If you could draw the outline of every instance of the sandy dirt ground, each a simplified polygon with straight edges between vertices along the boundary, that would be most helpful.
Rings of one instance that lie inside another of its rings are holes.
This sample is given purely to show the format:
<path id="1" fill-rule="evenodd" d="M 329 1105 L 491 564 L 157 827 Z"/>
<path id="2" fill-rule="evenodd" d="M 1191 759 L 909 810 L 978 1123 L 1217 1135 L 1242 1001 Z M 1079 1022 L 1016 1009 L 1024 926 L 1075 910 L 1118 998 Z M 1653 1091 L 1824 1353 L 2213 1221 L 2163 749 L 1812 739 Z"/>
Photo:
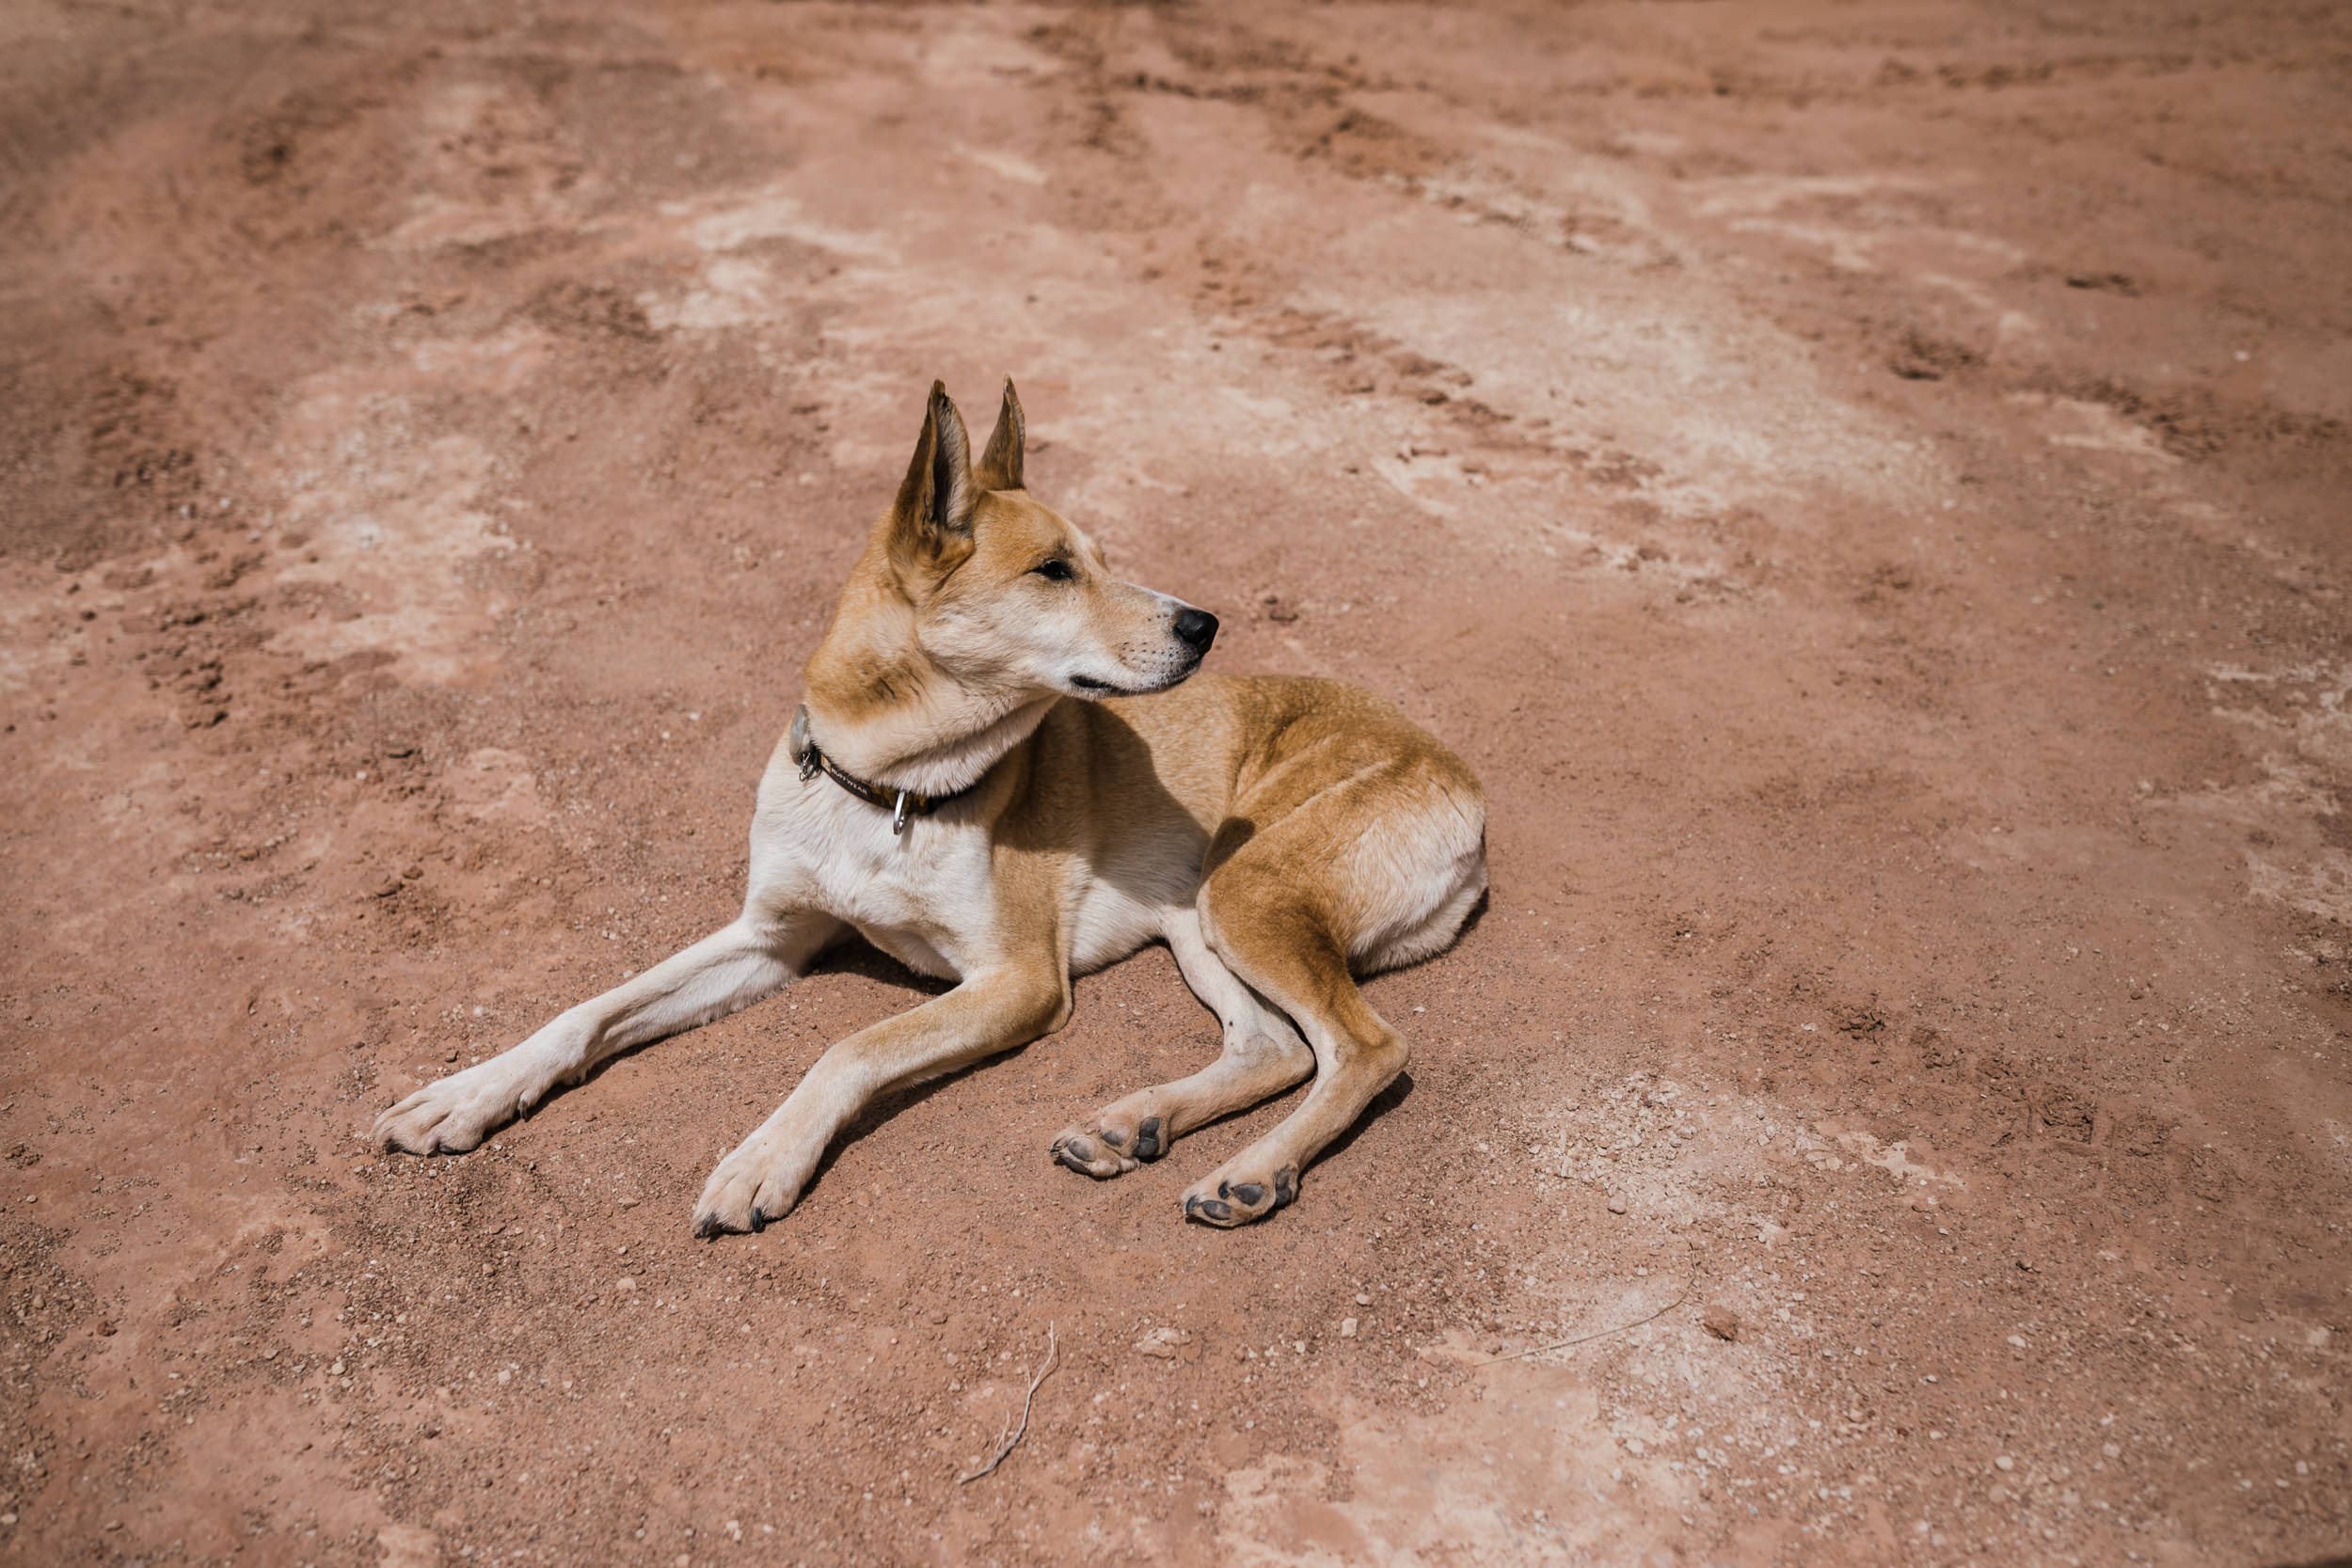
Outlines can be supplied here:
<path id="1" fill-rule="evenodd" d="M 0 11 L 0 1561 L 278 1564 L 2279 1564 L 2352 1549 L 2352 20 L 2328 6 L 1800 5 L 963 7 L 17 1 Z M 877 1109 L 765 1235 L 690 1239 L 702 1180 L 833 1039 L 919 999 L 926 983 L 855 952 L 738 1018 L 623 1059 L 464 1158 L 383 1158 L 364 1136 L 377 1109 L 728 920 L 740 892 L 751 791 L 866 526 L 890 496 L 935 374 L 978 411 L 1010 372 L 1030 411 L 1034 490 L 1103 538 L 1121 570 L 1224 616 L 1214 669 L 1329 673 L 1382 691 L 1470 758 L 1491 793 L 1492 900 L 1454 951 L 1370 990 L 1418 1047 L 1410 1071 L 1270 1223 L 1232 1234 L 1183 1224 L 1176 1195 L 1295 1103 L 1279 1101 L 1103 1185 L 1049 1164 L 1047 1140 L 1079 1113 L 1203 1060 L 1216 1031 L 1159 948 L 1087 980 L 1064 1032 Z M 975 1482 L 1045 1361 L 1057 1358 L 1004 1466 Z"/>

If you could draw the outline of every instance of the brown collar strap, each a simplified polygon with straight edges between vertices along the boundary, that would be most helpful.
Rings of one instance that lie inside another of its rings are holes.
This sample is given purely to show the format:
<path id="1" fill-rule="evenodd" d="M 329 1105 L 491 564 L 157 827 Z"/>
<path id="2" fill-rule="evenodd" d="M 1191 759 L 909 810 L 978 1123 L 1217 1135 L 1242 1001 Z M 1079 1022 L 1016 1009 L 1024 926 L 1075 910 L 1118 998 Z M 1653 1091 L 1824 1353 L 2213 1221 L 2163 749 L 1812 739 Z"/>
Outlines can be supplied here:
<path id="1" fill-rule="evenodd" d="M 821 771 L 841 788 L 860 800 L 892 813 L 892 833 L 901 836 L 911 817 L 930 815 L 941 806 L 971 793 L 979 781 L 946 794 L 930 794 L 878 785 L 851 775 L 824 754 L 811 736 L 804 705 L 797 709 L 788 736 L 789 754 L 798 767 L 803 783 Z"/>

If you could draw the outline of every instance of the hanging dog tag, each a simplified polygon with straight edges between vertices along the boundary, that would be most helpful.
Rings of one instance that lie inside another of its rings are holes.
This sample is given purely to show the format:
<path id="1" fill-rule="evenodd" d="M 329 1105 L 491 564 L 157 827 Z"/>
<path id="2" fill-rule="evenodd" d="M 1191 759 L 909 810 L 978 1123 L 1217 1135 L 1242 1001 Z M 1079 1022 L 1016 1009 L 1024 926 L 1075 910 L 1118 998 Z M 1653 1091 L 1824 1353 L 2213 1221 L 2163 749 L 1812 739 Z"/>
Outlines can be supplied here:
<path id="1" fill-rule="evenodd" d="M 897 795 L 892 826 L 894 836 L 902 835 L 909 819 L 908 804 L 910 792 L 899 790 Z"/>
<path id="2" fill-rule="evenodd" d="M 796 709 L 788 733 L 788 753 L 798 765 L 801 782 L 807 783 L 820 768 L 820 755 L 810 735 L 806 706 L 803 705 Z"/>

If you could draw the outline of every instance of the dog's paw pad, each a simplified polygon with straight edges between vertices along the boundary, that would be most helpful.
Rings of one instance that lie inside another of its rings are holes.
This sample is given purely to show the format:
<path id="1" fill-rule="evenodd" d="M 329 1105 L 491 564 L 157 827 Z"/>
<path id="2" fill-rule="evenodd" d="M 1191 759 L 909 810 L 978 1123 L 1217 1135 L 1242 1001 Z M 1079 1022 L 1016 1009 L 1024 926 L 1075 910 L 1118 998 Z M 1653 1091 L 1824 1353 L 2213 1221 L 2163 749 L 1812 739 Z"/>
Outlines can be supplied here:
<path id="1" fill-rule="evenodd" d="M 1115 1177 L 1136 1168 L 1136 1162 L 1120 1151 L 1128 1140 L 1125 1129 L 1097 1125 L 1069 1128 L 1056 1137 L 1049 1149 L 1050 1157 L 1073 1170 L 1100 1180 Z"/>
<path id="2" fill-rule="evenodd" d="M 1286 1167 L 1264 1179 L 1212 1176 L 1199 1184 L 1184 1197 L 1184 1217 L 1222 1227 L 1238 1227 L 1263 1218 L 1296 1200 L 1297 1176 L 1295 1168 Z"/>
<path id="3" fill-rule="evenodd" d="M 1106 1179 L 1133 1171 L 1138 1164 L 1161 1159 L 1172 1142 L 1169 1120 L 1163 1113 L 1137 1114 L 1151 1103 L 1147 1096 L 1135 1096 L 1104 1108 L 1089 1120 L 1067 1129 L 1056 1137 L 1050 1150 L 1052 1159 L 1097 1179 Z"/>
<path id="4" fill-rule="evenodd" d="M 1163 1137 L 1163 1118 L 1157 1116 L 1144 1117 L 1138 1125 L 1134 1153 L 1136 1159 L 1142 1161 L 1154 1161 L 1166 1152 L 1167 1142 Z"/>

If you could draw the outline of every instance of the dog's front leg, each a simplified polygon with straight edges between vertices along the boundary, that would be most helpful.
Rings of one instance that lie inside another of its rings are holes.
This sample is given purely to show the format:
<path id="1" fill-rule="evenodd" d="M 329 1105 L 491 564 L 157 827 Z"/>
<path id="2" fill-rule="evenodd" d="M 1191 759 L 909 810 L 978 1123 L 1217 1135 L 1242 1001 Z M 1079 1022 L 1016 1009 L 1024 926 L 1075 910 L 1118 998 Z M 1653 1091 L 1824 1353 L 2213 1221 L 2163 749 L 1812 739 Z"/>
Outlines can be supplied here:
<path id="1" fill-rule="evenodd" d="M 697 1205 L 694 1231 L 700 1236 L 756 1230 L 792 1209 L 833 1138 L 876 1096 L 1025 1043 L 1059 1027 L 1071 1010 L 1066 968 L 1051 960 L 979 973 L 945 995 L 839 1041 L 821 1056 L 777 1111 L 715 1168 Z"/>
<path id="2" fill-rule="evenodd" d="M 419 1154 L 471 1150 L 490 1132 L 532 1107 L 552 1086 L 580 1078 L 613 1054 L 734 1012 L 791 980 L 840 928 L 837 920 L 810 911 L 772 912 L 754 907 L 727 927 L 626 983 L 566 1011 L 520 1044 L 480 1065 L 426 1085 L 378 1116 L 373 1134 L 379 1146 Z"/>

